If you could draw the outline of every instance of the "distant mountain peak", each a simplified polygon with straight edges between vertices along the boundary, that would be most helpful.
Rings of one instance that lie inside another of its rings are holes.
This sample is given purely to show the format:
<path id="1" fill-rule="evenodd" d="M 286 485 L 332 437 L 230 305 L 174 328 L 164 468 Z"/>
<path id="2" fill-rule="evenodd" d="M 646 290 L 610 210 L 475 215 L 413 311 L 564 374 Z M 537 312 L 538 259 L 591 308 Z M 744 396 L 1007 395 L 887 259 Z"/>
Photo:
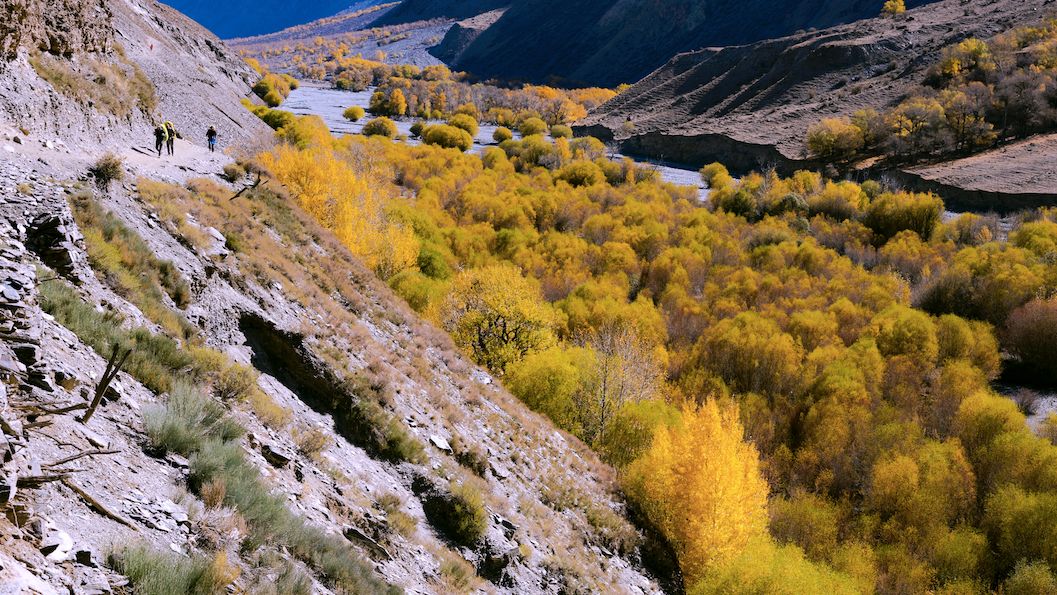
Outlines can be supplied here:
<path id="1" fill-rule="evenodd" d="M 222 2 L 211 0 L 167 0 L 167 4 L 189 16 L 224 39 L 252 36 L 275 32 L 293 26 L 302 24 L 349 10 L 356 10 L 383 3 L 384 0 L 325 0 L 303 1 L 265 0 L 230 0 Z"/>

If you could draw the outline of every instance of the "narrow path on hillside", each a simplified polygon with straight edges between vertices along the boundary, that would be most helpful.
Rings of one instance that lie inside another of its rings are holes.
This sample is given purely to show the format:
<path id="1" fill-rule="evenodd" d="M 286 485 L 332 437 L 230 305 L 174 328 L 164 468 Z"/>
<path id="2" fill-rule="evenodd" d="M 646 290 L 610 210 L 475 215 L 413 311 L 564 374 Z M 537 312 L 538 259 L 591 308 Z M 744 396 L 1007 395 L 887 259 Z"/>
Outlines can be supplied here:
<path id="1" fill-rule="evenodd" d="M 136 144 L 119 153 L 132 177 L 147 176 L 154 178 L 177 181 L 181 183 L 193 178 L 218 176 L 222 173 L 224 165 L 234 162 L 231 157 L 222 152 L 221 148 L 212 153 L 204 146 L 190 142 L 184 139 L 177 139 L 174 148 L 174 155 L 169 156 L 164 149 L 160 158 L 152 144 Z"/>

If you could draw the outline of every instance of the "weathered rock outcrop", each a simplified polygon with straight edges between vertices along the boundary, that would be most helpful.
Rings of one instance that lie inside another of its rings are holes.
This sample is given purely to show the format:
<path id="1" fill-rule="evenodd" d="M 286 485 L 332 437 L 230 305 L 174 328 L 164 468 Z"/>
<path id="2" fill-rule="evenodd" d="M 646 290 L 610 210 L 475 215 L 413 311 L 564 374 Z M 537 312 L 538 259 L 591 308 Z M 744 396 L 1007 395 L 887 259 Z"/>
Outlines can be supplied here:
<path id="1" fill-rule="evenodd" d="M 111 22 L 112 16 L 107 0 L 5 0 L 0 6 L 0 59 L 11 60 L 16 56 L 19 48 L 31 48 L 42 52 L 69 57 L 78 52 L 106 52 L 112 50 L 115 32 Z"/>
<path id="2" fill-rule="evenodd" d="M 447 63 L 453 63 L 457 62 L 462 53 L 489 27 L 493 25 L 504 13 L 505 9 L 499 9 L 454 23 L 445 35 L 440 44 L 430 49 L 430 53 L 438 59 Z"/>
<path id="3" fill-rule="evenodd" d="M 450 0 L 402 0 L 400 4 L 380 17 L 372 25 L 379 26 L 403 24 L 432 19 L 465 19 L 494 10 L 504 8 L 512 4 L 514 0 L 461 0 L 454 2 Z"/>

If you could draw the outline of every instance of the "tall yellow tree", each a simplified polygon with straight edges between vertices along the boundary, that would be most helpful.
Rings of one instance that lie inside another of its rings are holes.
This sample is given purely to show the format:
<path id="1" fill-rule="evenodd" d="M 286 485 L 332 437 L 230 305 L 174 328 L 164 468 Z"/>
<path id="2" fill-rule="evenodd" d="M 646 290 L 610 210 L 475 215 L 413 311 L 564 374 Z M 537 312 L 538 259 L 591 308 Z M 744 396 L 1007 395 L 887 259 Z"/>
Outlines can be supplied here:
<path id="1" fill-rule="evenodd" d="M 693 585 L 705 577 L 708 572 L 737 557 L 753 540 L 767 536 L 767 485 L 761 475 L 758 454 L 754 447 L 743 440 L 743 432 L 736 405 L 722 406 L 710 398 L 699 409 L 687 409 L 674 427 L 659 426 L 650 449 L 628 467 L 625 476 L 625 488 L 655 526 L 663 532 L 675 550 L 687 585 Z"/>
<path id="2" fill-rule="evenodd" d="M 898 15 L 906 12 L 906 7 L 905 0 L 886 0 L 883 6 L 883 14 L 888 15 Z"/>
<path id="3" fill-rule="evenodd" d="M 390 96 L 388 102 L 390 114 L 396 116 L 404 116 L 407 112 L 407 103 L 404 93 L 399 89 L 395 89 Z"/>

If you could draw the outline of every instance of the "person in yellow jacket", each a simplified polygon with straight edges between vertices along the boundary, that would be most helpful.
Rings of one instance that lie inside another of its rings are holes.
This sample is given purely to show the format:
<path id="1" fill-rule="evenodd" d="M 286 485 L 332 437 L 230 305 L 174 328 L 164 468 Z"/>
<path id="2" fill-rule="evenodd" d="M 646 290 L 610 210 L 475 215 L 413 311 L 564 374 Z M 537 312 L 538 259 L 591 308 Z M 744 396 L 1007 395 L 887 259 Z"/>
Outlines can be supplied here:
<path id="1" fill-rule="evenodd" d="M 175 140 L 178 135 L 174 125 L 171 121 L 166 121 L 164 125 L 167 135 L 167 139 L 166 143 L 168 155 L 170 156 L 174 155 L 174 148 Z"/>

